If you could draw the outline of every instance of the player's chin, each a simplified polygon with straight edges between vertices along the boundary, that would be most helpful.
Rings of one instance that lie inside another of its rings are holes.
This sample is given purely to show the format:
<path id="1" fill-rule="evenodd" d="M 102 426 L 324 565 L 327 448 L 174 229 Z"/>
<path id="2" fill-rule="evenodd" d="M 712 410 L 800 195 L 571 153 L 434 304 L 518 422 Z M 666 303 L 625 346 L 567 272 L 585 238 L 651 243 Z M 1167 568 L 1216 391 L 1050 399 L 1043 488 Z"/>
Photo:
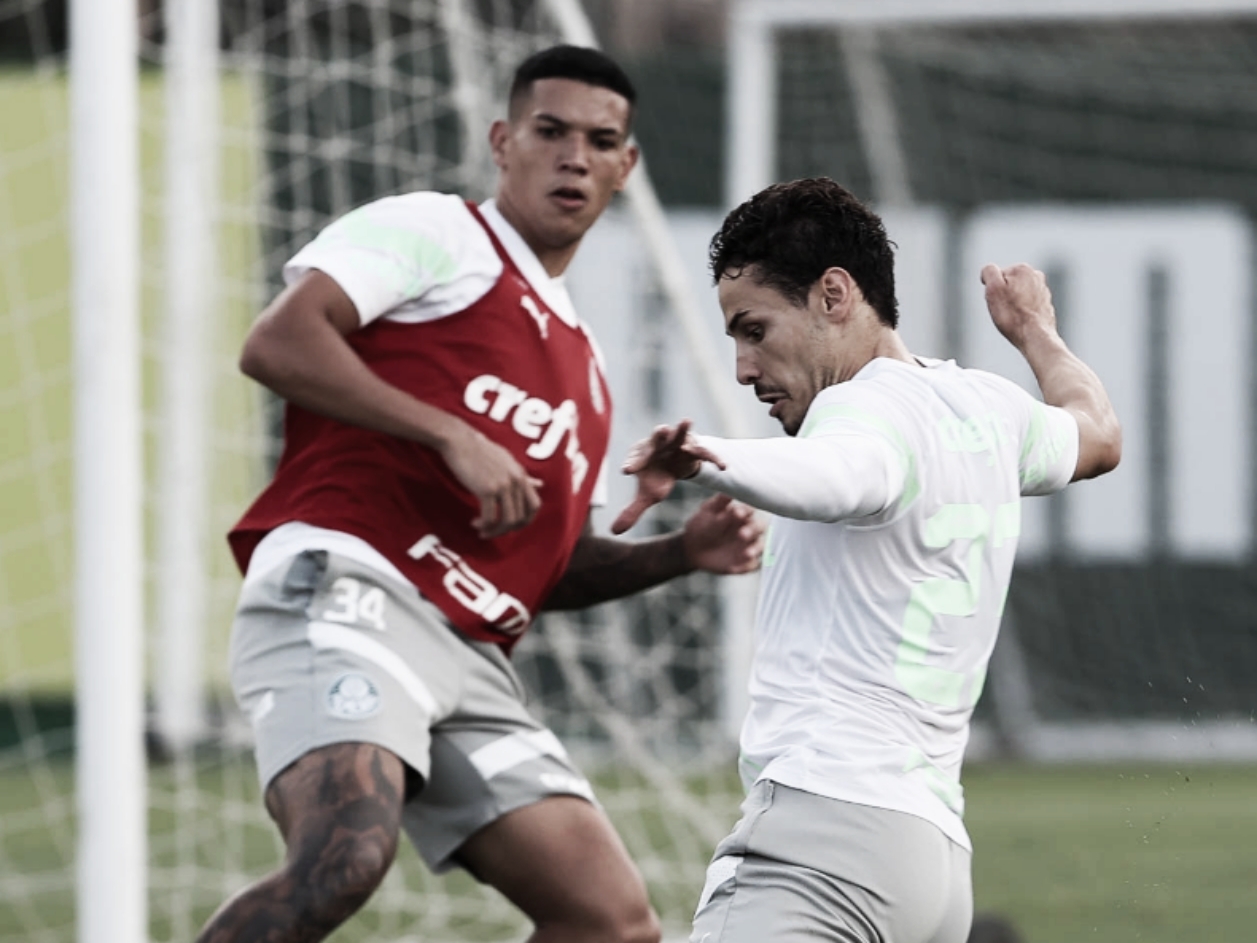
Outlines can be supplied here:
<path id="1" fill-rule="evenodd" d="M 785 416 L 781 416 L 779 421 L 785 434 L 792 437 L 797 436 L 802 424 L 802 417 L 793 418 Z"/>
<path id="2" fill-rule="evenodd" d="M 560 214 L 551 220 L 547 234 L 547 242 L 551 245 L 557 247 L 566 247 L 576 242 L 580 241 L 596 220 L 597 216 L 589 216 L 585 212 L 571 212 Z"/>

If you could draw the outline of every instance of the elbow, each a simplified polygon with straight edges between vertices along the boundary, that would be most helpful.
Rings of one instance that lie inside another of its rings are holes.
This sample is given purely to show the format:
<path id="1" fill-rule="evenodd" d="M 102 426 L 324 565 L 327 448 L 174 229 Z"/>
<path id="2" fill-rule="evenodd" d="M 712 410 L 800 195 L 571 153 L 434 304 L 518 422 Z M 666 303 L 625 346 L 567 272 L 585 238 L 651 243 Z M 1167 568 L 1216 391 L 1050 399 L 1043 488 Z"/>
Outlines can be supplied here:
<path id="1" fill-rule="evenodd" d="M 284 345 L 266 331 L 259 325 L 247 338 L 242 348 L 237 367 L 244 375 L 261 384 L 273 389 L 285 373 L 283 353 Z"/>
<path id="2" fill-rule="evenodd" d="M 251 339 L 244 344 L 238 362 L 238 367 L 241 373 L 253 380 L 260 381 L 265 372 L 265 356 Z"/>
<path id="3" fill-rule="evenodd" d="M 1122 433 L 1119 423 L 1114 419 L 1099 430 L 1080 457 L 1074 480 L 1079 480 L 1095 478 L 1113 471 L 1120 463 L 1122 451 Z"/>
<path id="4" fill-rule="evenodd" d="M 1117 427 L 1106 448 L 1103 463 L 1104 467 L 1101 473 L 1106 473 L 1115 469 L 1120 462 L 1122 451 L 1122 437 L 1120 427 Z"/>
<path id="5" fill-rule="evenodd" d="M 1110 472 L 1116 468 L 1120 462 L 1122 451 L 1122 429 L 1115 415 L 1110 415 L 1104 426 L 1101 447 L 1099 451 L 1097 475 Z"/>

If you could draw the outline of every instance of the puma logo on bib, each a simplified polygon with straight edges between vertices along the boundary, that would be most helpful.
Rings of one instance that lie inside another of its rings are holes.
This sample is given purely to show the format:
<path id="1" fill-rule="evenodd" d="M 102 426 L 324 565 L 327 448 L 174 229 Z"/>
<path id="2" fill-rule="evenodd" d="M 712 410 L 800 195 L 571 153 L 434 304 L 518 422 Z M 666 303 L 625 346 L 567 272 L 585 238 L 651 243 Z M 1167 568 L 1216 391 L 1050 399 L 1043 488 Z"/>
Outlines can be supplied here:
<path id="1" fill-rule="evenodd" d="M 548 321 L 550 316 L 548 312 L 542 312 L 538 307 L 531 297 L 526 295 L 521 297 L 520 304 L 536 323 L 539 331 L 543 339 L 548 339 Z"/>

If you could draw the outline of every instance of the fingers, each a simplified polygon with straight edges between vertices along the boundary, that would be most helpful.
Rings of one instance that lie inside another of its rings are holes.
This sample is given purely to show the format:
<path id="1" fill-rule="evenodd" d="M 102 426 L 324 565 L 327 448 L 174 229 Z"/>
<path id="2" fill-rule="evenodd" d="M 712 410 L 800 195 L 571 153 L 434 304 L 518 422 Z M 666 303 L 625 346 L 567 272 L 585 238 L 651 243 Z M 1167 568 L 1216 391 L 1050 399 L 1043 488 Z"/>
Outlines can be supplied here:
<path id="1" fill-rule="evenodd" d="M 981 270 L 980 277 L 982 284 L 988 288 L 988 290 L 997 285 L 1002 285 L 1005 281 L 1004 271 L 998 266 L 994 264 L 987 264 Z"/>
<path id="2" fill-rule="evenodd" d="M 691 432 L 692 424 L 691 420 L 682 420 L 677 424 L 668 441 L 669 447 L 691 459 L 711 462 L 722 470 L 727 468 L 726 464 L 714 452 L 699 444 Z"/>
<path id="3" fill-rule="evenodd" d="M 657 425 L 648 438 L 639 441 L 632 446 L 626 459 L 620 468 L 625 475 L 636 474 L 646 468 L 656 456 L 676 446 L 676 430 L 683 426 L 688 430 L 688 421 L 684 421 L 676 427 Z M 684 440 L 684 434 L 680 439 Z"/>
<path id="4" fill-rule="evenodd" d="M 699 444 L 690 431 L 692 423 L 688 420 L 682 420 L 674 426 L 657 425 L 649 436 L 632 446 L 621 468 L 622 474 L 637 475 L 652 470 L 669 474 L 676 478 L 688 478 L 695 474 L 703 461 L 709 461 L 724 470 L 727 466 L 720 457 Z"/>
<path id="5" fill-rule="evenodd" d="M 612 523 L 610 528 L 612 533 L 618 535 L 625 533 L 639 520 L 644 513 L 658 501 L 644 489 L 639 487 L 638 491 L 633 501 L 623 509 Z"/>
<path id="6" fill-rule="evenodd" d="M 743 559 L 730 568 L 730 574 L 737 575 L 757 571 L 762 565 L 763 555 L 765 546 L 762 531 L 752 542 L 748 544 L 743 553 Z"/>
<path id="7" fill-rule="evenodd" d="M 994 291 L 1046 286 L 1046 276 L 1043 272 L 1025 263 L 1018 263 L 1004 268 L 994 264 L 987 264 L 981 269 L 980 276 L 982 284 L 986 287 L 988 296 Z"/>
<path id="8" fill-rule="evenodd" d="M 736 540 L 741 544 L 740 553 L 725 571 L 733 575 L 752 572 L 760 568 L 765 545 L 765 527 L 754 517 L 751 509 L 740 506 L 748 512 L 748 518 L 737 531 Z"/>
<path id="9" fill-rule="evenodd" d="M 630 448 L 629 454 L 622 466 L 622 474 L 633 475 L 643 470 L 648 463 L 652 453 L 652 439 L 647 439 L 640 441 Z"/>
<path id="10" fill-rule="evenodd" d="M 694 459 L 710 462 L 722 470 L 727 470 L 727 465 L 717 454 L 691 440 L 684 448 L 684 453 L 688 456 Z"/>
<path id="11" fill-rule="evenodd" d="M 501 517 L 497 495 L 488 495 L 480 498 L 480 512 L 478 516 L 472 519 L 471 523 L 481 537 L 492 536 L 499 524 Z"/>
<path id="12" fill-rule="evenodd" d="M 706 571 L 721 574 L 738 574 L 751 572 L 759 568 L 764 550 L 766 528 L 762 520 L 750 506 L 723 495 L 708 498 L 687 522 L 684 529 L 688 557 L 695 566 Z"/>
<path id="13" fill-rule="evenodd" d="M 513 480 L 505 489 L 481 497 L 480 514 L 471 523 L 481 538 L 490 539 L 523 527 L 532 522 L 541 506 L 539 491 L 542 481 L 529 476 L 522 479 Z"/>
<path id="14" fill-rule="evenodd" d="M 718 493 L 706 499 L 703 503 L 704 508 L 709 511 L 717 513 L 721 512 L 733 502 L 733 498 L 728 494 Z"/>

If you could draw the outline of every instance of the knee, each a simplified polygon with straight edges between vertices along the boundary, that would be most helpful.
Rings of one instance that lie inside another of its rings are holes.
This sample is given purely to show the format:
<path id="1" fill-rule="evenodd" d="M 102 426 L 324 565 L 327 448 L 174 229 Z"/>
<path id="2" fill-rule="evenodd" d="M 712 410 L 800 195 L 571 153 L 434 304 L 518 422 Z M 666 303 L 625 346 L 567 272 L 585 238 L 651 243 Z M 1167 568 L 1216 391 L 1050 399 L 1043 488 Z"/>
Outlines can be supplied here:
<path id="1" fill-rule="evenodd" d="M 299 854 L 289 861 L 287 868 L 293 887 L 301 889 L 306 899 L 306 909 L 319 918 L 320 922 L 338 923 L 359 909 L 371 896 L 383 880 L 395 856 L 397 845 L 396 836 L 372 835 L 334 835 L 326 844 L 306 854 Z"/>
<path id="2" fill-rule="evenodd" d="M 660 943 L 662 936 L 662 931 L 659 919 L 653 908 L 646 904 L 639 912 L 633 915 L 623 924 L 620 934 L 613 938 L 622 943 Z"/>
<path id="3" fill-rule="evenodd" d="M 538 931 L 533 940 L 568 939 L 596 940 L 600 943 L 661 943 L 662 931 L 658 917 L 644 895 L 640 898 L 613 900 L 602 899 L 596 903 L 588 902 L 586 906 L 569 907 L 563 912 L 546 919 L 534 919 Z"/>
<path id="4" fill-rule="evenodd" d="M 605 939 L 610 943 L 661 943 L 662 932 L 658 916 L 645 898 L 638 901 L 627 902 L 616 910 L 604 915 L 604 925 L 598 939 Z"/>

